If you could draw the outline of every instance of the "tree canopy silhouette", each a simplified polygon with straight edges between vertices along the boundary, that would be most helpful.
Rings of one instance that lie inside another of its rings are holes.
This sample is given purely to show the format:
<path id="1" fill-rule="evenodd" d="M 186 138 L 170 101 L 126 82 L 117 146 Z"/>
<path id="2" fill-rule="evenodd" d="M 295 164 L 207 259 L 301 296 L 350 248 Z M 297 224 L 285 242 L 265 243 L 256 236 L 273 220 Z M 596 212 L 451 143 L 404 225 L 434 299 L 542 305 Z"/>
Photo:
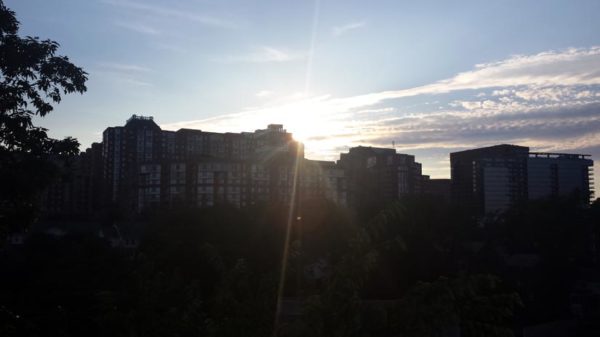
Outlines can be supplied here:
<path id="1" fill-rule="evenodd" d="M 21 225 L 30 222 L 35 213 L 35 201 L 39 193 L 52 179 L 57 170 L 48 160 L 50 156 L 72 155 L 78 153 L 79 144 L 76 139 L 69 137 L 59 140 L 48 137 L 47 129 L 33 125 L 33 116 L 45 116 L 53 110 L 53 104 L 58 104 L 61 100 L 61 95 L 77 92 L 82 93 L 86 91 L 87 73 L 70 62 L 66 56 L 56 55 L 59 44 L 51 40 L 42 40 L 37 37 L 19 37 L 18 32 L 20 23 L 13 12 L 0 0 L 0 186 L 0 224 L 5 226 L 17 223 Z"/>

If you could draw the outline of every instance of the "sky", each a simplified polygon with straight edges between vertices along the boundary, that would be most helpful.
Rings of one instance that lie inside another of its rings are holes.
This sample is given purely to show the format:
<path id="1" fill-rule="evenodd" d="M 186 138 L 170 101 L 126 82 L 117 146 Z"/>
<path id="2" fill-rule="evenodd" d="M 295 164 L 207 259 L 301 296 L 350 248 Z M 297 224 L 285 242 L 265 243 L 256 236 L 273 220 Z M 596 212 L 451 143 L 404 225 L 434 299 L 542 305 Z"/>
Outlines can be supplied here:
<path id="1" fill-rule="evenodd" d="M 435 178 L 449 177 L 449 152 L 504 143 L 528 146 L 534 151 L 585 153 L 600 159 L 600 1 L 566 0 L 426 1 L 382 1 L 324 0 L 298 1 L 198 0 L 4 0 L 21 22 L 21 34 L 56 40 L 62 45 L 58 51 L 89 72 L 88 91 L 83 95 L 67 95 L 51 114 L 36 122 L 48 128 L 52 137 L 75 136 L 84 148 L 100 140 L 105 127 L 122 125 L 133 114 L 151 116 L 164 129 L 192 128 L 221 132 L 254 131 L 274 122 L 282 125 L 306 146 L 306 158 L 335 160 L 350 147 L 357 145 L 395 147 L 398 152 L 413 154 L 423 165 L 423 172 Z M 600 178 L 600 165 L 595 165 L 595 176 Z"/>

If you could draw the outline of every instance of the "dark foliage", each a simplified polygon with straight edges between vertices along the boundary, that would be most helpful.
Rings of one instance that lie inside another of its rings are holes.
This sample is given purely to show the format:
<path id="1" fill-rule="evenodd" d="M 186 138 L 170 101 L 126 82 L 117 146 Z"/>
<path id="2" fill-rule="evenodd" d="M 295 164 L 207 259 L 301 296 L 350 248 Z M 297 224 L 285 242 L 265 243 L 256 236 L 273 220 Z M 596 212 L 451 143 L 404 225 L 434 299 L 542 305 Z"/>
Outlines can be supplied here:
<path id="1" fill-rule="evenodd" d="M 3 336 L 240 336 L 307 336 L 362 336 L 371 335 L 436 336 L 459 331 L 461 336 L 512 336 L 515 327 L 577 317 L 570 311 L 578 284 L 595 278 L 582 272 L 595 266 L 589 239 L 598 233 L 598 206 L 585 209 L 562 200 L 527 204 L 481 226 L 443 202 L 425 198 L 412 198 L 400 201 L 365 224 L 358 223 L 343 209 L 322 201 L 304 202 L 290 228 L 290 245 L 284 255 L 289 207 L 268 205 L 240 209 L 224 206 L 201 210 L 187 209 L 154 212 L 139 219 L 144 226 L 139 247 L 132 249 L 111 247 L 110 240 L 98 238 L 96 229 L 59 237 L 42 234 L 30 236 L 24 246 L 5 250 L 0 257 L 0 316 Z M 515 266 L 511 260 L 524 254 L 540 255 L 535 264 Z M 491 265 L 480 262 L 491 260 L 490 255 L 496 255 L 498 263 Z M 315 276 L 306 271 L 319 265 L 320 274 Z M 287 257 L 287 269 L 281 274 L 283 256 Z M 570 226 L 573 232 L 565 236 L 564 226 Z"/>
<path id="2" fill-rule="evenodd" d="M 53 110 L 52 104 L 58 104 L 61 100 L 61 95 L 77 92 L 82 93 L 86 91 L 85 82 L 88 76 L 82 69 L 72 64 L 67 57 L 56 55 L 59 46 L 57 42 L 49 40 L 42 40 L 37 37 L 22 37 L 18 35 L 19 24 L 14 13 L 0 1 L 0 187 L 0 225 L 5 232 L 7 226 L 21 227 L 29 224 L 36 215 L 38 193 L 48 185 L 57 174 L 57 169 L 49 159 L 54 156 L 68 156 L 77 153 L 79 144 L 75 139 L 69 137 L 62 140 L 49 138 L 46 129 L 34 125 L 32 120 L 34 116 L 45 116 Z"/>

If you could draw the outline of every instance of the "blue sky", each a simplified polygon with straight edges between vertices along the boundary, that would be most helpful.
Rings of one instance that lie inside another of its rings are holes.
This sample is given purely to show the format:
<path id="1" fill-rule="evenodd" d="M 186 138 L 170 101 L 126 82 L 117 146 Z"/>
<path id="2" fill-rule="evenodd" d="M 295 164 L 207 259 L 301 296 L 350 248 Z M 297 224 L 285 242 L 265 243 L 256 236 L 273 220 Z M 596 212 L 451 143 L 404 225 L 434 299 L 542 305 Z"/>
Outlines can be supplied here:
<path id="1" fill-rule="evenodd" d="M 306 145 L 308 158 L 332 159 L 352 145 L 390 146 L 393 140 L 400 152 L 415 154 L 424 165 L 424 172 L 436 177 L 449 176 L 448 152 L 499 143 L 526 145 L 538 151 L 585 152 L 600 156 L 600 1 L 355 1 L 135 0 L 5 0 L 6 5 L 16 11 L 23 35 L 33 35 L 60 41 L 61 51 L 89 73 L 88 92 L 81 96 L 67 96 L 52 114 L 40 121 L 55 137 L 76 136 L 84 146 L 101 139 L 101 132 L 106 126 L 122 125 L 131 114 L 152 115 L 163 128 L 194 127 L 209 131 L 250 131 L 271 123 L 282 123 Z"/>

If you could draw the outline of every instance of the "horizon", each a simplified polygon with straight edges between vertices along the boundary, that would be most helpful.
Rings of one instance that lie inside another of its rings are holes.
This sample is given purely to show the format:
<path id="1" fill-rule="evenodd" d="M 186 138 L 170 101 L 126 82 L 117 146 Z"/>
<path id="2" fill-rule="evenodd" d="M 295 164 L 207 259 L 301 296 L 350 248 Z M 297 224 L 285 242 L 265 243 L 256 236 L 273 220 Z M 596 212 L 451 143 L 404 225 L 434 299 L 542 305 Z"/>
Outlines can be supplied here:
<path id="1" fill-rule="evenodd" d="M 348 3 L 319 1 L 288 4 L 270 1 L 254 5 L 232 0 L 225 3 L 181 1 L 172 2 L 156 1 L 148 2 L 105 0 L 82 3 L 59 1 L 51 4 L 39 1 L 6 1 L 21 23 L 21 35 L 33 35 L 60 41 L 59 51 L 89 73 L 88 90 L 83 96 L 69 96 L 47 117 L 36 120 L 54 137 L 75 136 L 83 149 L 100 139 L 105 127 L 121 125 L 132 114 L 153 115 L 162 129 L 191 128 L 217 132 L 250 131 L 274 123 L 281 124 L 305 145 L 307 158 L 331 160 L 356 145 L 396 148 L 397 152 L 413 154 L 432 178 L 449 178 L 449 152 L 504 143 L 531 147 L 531 151 L 591 154 L 596 159 L 600 154 L 600 39 L 596 33 L 600 25 L 594 18 L 600 7 L 595 1 L 545 3 L 508 1 L 491 6 L 470 1 L 452 4 L 430 2 L 406 4 L 384 1 L 370 7 L 357 2 Z M 597 164 L 593 171 L 600 176 Z"/>
<path id="2" fill-rule="evenodd" d="M 191 130 L 209 133 L 217 133 L 226 134 L 231 133 L 236 134 L 253 133 L 266 130 L 272 125 L 278 125 L 282 126 L 285 132 L 291 135 L 293 140 L 302 144 L 304 150 L 306 150 L 303 142 L 294 137 L 293 133 L 286 129 L 286 126 L 282 124 L 272 123 L 267 124 L 264 128 L 257 128 L 253 130 L 245 130 L 233 132 L 231 131 L 217 131 L 195 128 L 185 128 L 187 127 L 176 128 L 172 127 L 181 124 L 185 125 L 186 121 L 182 123 L 176 123 L 172 125 L 167 125 L 168 128 L 164 128 L 163 126 L 157 123 L 157 125 L 164 131 L 168 131 Z M 586 157 L 592 156 L 591 154 L 585 153 L 563 152 L 550 152 L 532 151 L 529 148 L 529 154 L 542 155 L 556 155 L 571 154 Z M 108 126 L 111 127 L 124 127 L 130 120 L 135 118 L 148 119 L 156 123 L 153 116 L 133 114 L 122 125 Z M 358 145 L 348 148 L 349 151 L 351 148 L 360 147 L 386 149 L 392 149 L 396 151 L 396 153 L 403 154 L 396 149 L 394 144 L 390 147 L 382 146 L 362 145 L 358 144 Z M 335 162 L 339 159 L 333 158 L 330 159 L 326 158 L 307 158 L 304 155 L 304 158 L 312 160 L 319 160 Z M 523 146 L 518 144 L 512 144 L 503 143 L 499 144 L 495 144 L 486 147 L 503 146 L 507 145 L 512 146 Z M 479 147 L 475 148 L 468 148 L 454 152 L 459 152 L 480 149 L 484 147 Z M 91 143 L 102 143 L 102 139 L 101 141 Z M 86 148 L 91 148 L 91 145 Z M 342 151 L 338 155 L 343 153 Z"/>

